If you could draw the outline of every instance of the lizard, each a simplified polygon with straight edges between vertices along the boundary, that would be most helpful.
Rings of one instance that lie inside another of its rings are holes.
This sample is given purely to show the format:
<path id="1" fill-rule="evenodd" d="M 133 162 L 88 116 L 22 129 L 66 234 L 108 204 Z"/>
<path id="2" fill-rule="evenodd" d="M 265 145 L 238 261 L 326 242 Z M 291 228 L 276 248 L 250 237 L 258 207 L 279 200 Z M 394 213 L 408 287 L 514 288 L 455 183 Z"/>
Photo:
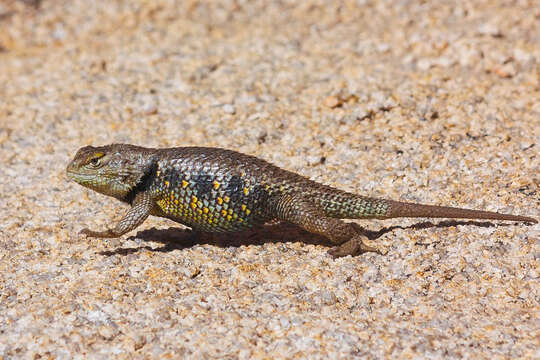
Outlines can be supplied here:
<path id="1" fill-rule="evenodd" d="M 148 148 L 127 144 L 113 144 L 99 147 L 87 146 L 80 148 L 66 170 L 67 177 L 85 187 L 120 200 L 130 205 L 129 211 L 113 227 L 103 231 L 95 231 L 85 228 L 80 232 L 90 237 L 105 238 L 119 237 L 141 225 L 151 215 L 166 218 L 190 227 L 194 234 L 238 231 L 254 226 L 277 220 L 295 224 L 309 232 L 321 235 L 329 240 L 333 245 L 327 252 L 334 258 L 350 255 L 354 256 L 367 252 L 381 252 L 365 243 L 366 238 L 354 223 L 345 222 L 341 219 L 383 219 L 405 217 L 484 219 L 537 223 L 536 219 L 531 217 L 468 209 L 403 202 L 362 196 L 316 182 L 296 173 L 283 169 L 257 157 L 225 149 L 206 147 Z"/>

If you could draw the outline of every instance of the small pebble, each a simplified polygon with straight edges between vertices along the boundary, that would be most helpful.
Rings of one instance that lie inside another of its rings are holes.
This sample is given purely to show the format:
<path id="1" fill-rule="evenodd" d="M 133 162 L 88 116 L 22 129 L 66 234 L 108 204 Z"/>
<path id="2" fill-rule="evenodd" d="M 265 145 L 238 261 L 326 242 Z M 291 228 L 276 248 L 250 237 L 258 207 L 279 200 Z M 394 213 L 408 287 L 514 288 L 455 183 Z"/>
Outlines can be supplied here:
<path id="1" fill-rule="evenodd" d="M 325 107 L 334 108 L 341 106 L 343 102 L 342 101 L 339 97 L 335 96 L 328 96 L 323 100 L 323 104 Z"/>
<path id="2" fill-rule="evenodd" d="M 236 110 L 234 106 L 230 104 L 227 104 L 223 105 L 223 111 L 228 114 L 235 114 Z"/>

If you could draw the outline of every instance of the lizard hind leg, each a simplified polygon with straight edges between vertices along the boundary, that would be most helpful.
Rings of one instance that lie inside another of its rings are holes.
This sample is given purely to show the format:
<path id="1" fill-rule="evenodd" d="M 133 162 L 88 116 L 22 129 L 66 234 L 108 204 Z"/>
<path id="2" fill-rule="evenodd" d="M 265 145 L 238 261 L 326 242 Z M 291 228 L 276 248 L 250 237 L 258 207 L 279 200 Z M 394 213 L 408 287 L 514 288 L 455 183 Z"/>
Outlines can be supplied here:
<path id="1" fill-rule="evenodd" d="M 278 219 L 286 221 L 297 225 L 310 232 L 322 235 L 329 239 L 335 246 L 329 249 L 328 253 L 334 258 L 350 255 L 355 256 L 367 252 L 373 252 L 382 253 L 377 249 L 367 245 L 363 242 L 367 238 L 358 231 L 354 224 L 346 223 L 339 219 L 328 217 L 323 210 L 318 207 L 309 200 L 297 195 L 284 195 L 276 202 L 276 212 Z"/>
<path id="2" fill-rule="evenodd" d="M 383 254 L 380 250 L 374 247 L 368 245 L 363 241 L 367 240 L 367 237 L 361 233 L 355 224 L 351 223 L 346 223 L 340 220 L 329 218 L 334 223 L 329 233 L 324 235 L 337 245 L 328 250 L 328 253 L 334 258 L 343 257 L 348 255 L 355 256 L 368 252 L 374 252 L 379 254 Z"/>

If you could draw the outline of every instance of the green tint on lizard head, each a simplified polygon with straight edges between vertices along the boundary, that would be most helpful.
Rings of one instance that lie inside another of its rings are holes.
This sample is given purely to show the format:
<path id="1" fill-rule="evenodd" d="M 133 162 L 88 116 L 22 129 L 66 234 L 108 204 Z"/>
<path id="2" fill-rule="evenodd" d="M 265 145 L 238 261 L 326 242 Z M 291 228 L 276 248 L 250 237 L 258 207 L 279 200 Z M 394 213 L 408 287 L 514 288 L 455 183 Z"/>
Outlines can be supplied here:
<path id="1" fill-rule="evenodd" d="M 143 172 L 146 165 L 141 156 L 137 152 L 137 147 L 129 147 L 119 144 L 114 144 L 109 146 L 97 147 L 87 146 L 80 149 L 68 166 L 66 170 L 67 176 L 79 184 L 95 191 L 124 200 L 132 188 L 136 186 L 141 177 L 141 169 Z M 132 155 L 126 156 L 128 152 Z"/>

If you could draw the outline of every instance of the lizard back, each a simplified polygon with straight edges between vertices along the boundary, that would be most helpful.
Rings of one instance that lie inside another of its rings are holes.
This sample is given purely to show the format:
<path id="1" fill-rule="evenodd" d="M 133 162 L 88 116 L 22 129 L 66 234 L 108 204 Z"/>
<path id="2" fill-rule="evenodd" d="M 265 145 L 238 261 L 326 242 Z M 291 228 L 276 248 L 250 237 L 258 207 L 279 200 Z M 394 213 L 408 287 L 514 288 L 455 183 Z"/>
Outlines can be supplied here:
<path id="1" fill-rule="evenodd" d="M 180 147 L 157 150 L 158 158 L 155 177 L 151 189 L 159 209 L 157 214 L 200 230 L 210 232 L 224 232 L 235 231 L 273 220 L 273 200 L 276 195 L 300 195 L 311 200 L 328 216 L 338 218 L 374 217 L 385 217 L 387 209 L 387 202 L 360 196 L 318 183 L 298 174 L 282 169 L 266 161 L 253 156 L 225 149 L 201 147 Z"/>

